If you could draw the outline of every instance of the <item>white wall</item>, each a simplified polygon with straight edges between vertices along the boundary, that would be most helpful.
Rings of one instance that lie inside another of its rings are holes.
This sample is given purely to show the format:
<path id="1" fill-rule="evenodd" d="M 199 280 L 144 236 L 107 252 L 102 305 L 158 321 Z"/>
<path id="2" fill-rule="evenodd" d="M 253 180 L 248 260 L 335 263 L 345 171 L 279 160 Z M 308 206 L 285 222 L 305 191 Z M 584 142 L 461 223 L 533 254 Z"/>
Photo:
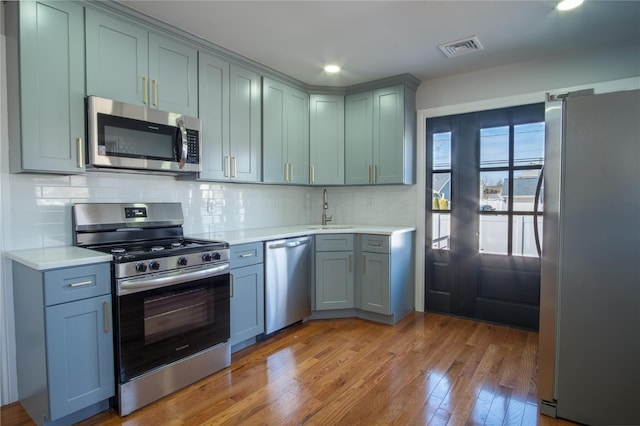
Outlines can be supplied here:
<path id="1" fill-rule="evenodd" d="M 524 62 L 468 73 L 450 76 L 424 81 L 420 86 L 417 93 L 417 110 L 434 109 L 528 94 L 538 94 L 538 102 L 545 100 L 539 94 L 547 91 L 628 78 L 640 75 L 640 39 L 610 46 L 602 46 L 594 49 L 578 51 L 573 53 L 547 57 L 542 60 Z M 471 54 L 483 54 L 479 52 Z"/>

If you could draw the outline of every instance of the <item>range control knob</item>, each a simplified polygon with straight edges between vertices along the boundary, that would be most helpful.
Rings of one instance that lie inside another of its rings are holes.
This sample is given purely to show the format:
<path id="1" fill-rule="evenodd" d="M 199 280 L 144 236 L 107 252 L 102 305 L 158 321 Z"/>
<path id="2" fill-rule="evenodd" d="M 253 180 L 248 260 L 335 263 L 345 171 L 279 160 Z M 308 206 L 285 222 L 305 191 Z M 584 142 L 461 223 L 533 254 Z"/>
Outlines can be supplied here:
<path id="1" fill-rule="evenodd" d="M 202 261 L 205 262 L 209 262 L 213 260 L 213 257 L 211 253 L 206 253 L 202 255 Z"/>
<path id="2" fill-rule="evenodd" d="M 221 258 L 221 254 L 218 252 L 214 252 L 213 255 L 213 259 L 216 260 L 220 260 Z"/>
<path id="3" fill-rule="evenodd" d="M 146 272 L 147 270 L 147 265 L 141 262 L 138 262 L 135 267 L 136 271 L 141 272 Z"/>
<path id="4" fill-rule="evenodd" d="M 186 258 L 184 257 L 180 257 L 177 262 L 179 266 L 186 266 L 188 262 Z"/>
<path id="5" fill-rule="evenodd" d="M 155 261 L 151 261 L 149 264 L 149 268 L 152 270 L 156 271 L 159 270 L 160 266 L 159 262 Z"/>

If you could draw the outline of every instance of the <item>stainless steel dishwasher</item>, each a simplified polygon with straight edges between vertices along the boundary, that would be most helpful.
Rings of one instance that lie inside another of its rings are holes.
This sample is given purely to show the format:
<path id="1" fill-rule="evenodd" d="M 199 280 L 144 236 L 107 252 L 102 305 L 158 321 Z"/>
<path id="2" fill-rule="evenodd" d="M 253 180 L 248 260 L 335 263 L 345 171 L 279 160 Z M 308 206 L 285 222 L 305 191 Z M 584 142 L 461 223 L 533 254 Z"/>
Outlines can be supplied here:
<path id="1" fill-rule="evenodd" d="M 265 242 L 266 261 L 265 268 L 266 273 L 265 292 L 265 333 L 269 334 L 301 320 L 311 314 L 310 285 L 311 255 L 312 237 L 306 236 Z"/>

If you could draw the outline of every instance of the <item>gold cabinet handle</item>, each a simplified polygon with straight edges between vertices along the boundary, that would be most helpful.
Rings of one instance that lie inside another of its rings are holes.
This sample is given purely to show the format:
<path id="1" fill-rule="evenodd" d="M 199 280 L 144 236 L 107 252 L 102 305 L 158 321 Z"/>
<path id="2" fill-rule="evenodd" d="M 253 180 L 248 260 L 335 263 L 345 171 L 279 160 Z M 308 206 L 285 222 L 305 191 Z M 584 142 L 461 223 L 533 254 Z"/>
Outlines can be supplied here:
<path id="1" fill-rule="evenodd" d="M 232 274 L 230 274 L 231 284 L 231 288 L 230 297 L 233 298 L 234 296 L 234 288 L 235 282 L 234 275 Z"/>
<path id="2" fill-rule="evenodd" d="M 148 104 L 148 80 L 146 76 L 144 76 L 142 77 L 143 81 L 143 102 L 144 104 Z"/>
<path id="3" fill-rule="evenodd" d="M 378 168 L 376 163 L 374 166 L 374 183 L 377 183 L 378 177 Z"/>
<path id="4" fill-rule="evenodd" d="M 289 167 L 288 169 L 288 163 L 284 163 L 284 178 L 285 182 L 288 182 L 289 179 L 288 176 Z"/>
<path id="5" fill-rule="evenodd" d="M 153 89 L 153 100 L 154 98 L 153 104 L 154 106 L 158 106 L 158 85 L 157 80 L 153 79 L 152 81 Z"/>
<path id="6" fill-rule="evenodd" d="M 103 303 L 104 307 L 105 317 L 105 332 L 106 334 L 110 333 L 110 323 L 109 306 L 109 302 L 105 301 Z"/>
<path id="7" fill-rule="evenodd" d="M 226 177 L 228 177 L 230 173 L 230 158 L 229 156 L 225 156 L 225 160 L 224 175 Z"/>
<path id="8" fill-rule="evenodd" d="M 368 182 L 372 182 L 372 175 L 371 173 L 372 169 L 371 171 L 372 167 L 370 163 L 368 166 Z"/>
<path id="9" fill-rule="evenodd" d="M 352 256 L 353 255 L 349 254 L 348 263 L 348 272 L 352 273 L 351 272 L 353 271 L 352 266 Z"/>
<path id="10" fill-rule="evenodd" d="M 77 152 L 77 166 L 82 169 L 84 165 L 83 152 L 83 142 L 81 137 L 77 137 L 79 138 L 76 138 Z"/>
<path id="11" fill-rule="evenodd" d="M 380 241 L 369 241 L 368 244 L 371 247 L 380 247 L 382 246 L 382 242 Z"/>
<path id="12" fill-rule="evenodd" d="M 233 161 L 232 176 L 230 177 L 236 178 L 237 170 L 237 157 L 234 156 L 232 157 Z"/>
<path id="13" fill-rule="evenodd" d="M 315 165 L 312 165 L 311 168 L 311 183 L 315 183 Z"/>

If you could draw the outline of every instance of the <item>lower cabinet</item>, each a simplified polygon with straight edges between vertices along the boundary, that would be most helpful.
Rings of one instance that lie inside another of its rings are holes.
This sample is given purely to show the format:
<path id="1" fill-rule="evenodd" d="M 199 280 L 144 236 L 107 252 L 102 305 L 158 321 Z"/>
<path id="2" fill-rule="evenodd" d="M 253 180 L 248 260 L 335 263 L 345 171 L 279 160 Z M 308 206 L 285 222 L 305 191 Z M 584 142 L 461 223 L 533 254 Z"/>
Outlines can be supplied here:
<path id="1" fill-rule="evenodd" d="M 315 240 L 316 253 L 315 258 L 315 310 L 321 310 L 355 308 L 354 277 L 354 234 L 327 234 L 325 235 L 316 235 Z"/>
<path id="2" fill-rule="evenodd" d="M 394 324 L 414 310 L 415 277 L 414 244 L 414 232 L 394 232 L 390 234 L 319 234 L 315 236 L 315 295 L 313 319 L 321 319 L 347 317 L 358 317 L 389 324 Z"/>
<path id="3" fill-rule="evenodd" d="M 16 350 L 19 398 L 23 407 L 38 425 L 72 424 L 109 408 L 108 400 L 115 392 L 110 265 L 105 263 L 41 271 L 32 269 L 14 261 L 13 266 L 15 319 L 16 325 Z"/>
<path id="4" fill-rule="evenodd" d="M 370 318 L 384 322 L 395 323 L 414 310 L 415 275 L 414 250 L 414 232 L 405 232 L 388 235 L 366 234 L 360 235 L 359 247 L 360 261 L 359 287 L 360 295 L 359 308 L 362 312 L 371 313 L 380 316 Z"/>
<path id="5" fill-rule="evenodd" d="M 232 353 L 255 342 L 257 336 L 265 332 L 264 317 L 264 266 L 263 245 L 262 242 L 236 245 L 232 245 L 230 251 L 231 277 L 231 301 L 230 305 L 231 321 L 230 342 Z"/>
<path id="6" fill-rule="evenodd" d="M 390 293 L 391 287 L 389 271 L 390 259 L 390 255 L 376 253 L 362 252 L 362 270 L 360 286 L 361 294 L 361 302 L 360 309 L 386 315 L 391 315 L 390 304 Z"/>

